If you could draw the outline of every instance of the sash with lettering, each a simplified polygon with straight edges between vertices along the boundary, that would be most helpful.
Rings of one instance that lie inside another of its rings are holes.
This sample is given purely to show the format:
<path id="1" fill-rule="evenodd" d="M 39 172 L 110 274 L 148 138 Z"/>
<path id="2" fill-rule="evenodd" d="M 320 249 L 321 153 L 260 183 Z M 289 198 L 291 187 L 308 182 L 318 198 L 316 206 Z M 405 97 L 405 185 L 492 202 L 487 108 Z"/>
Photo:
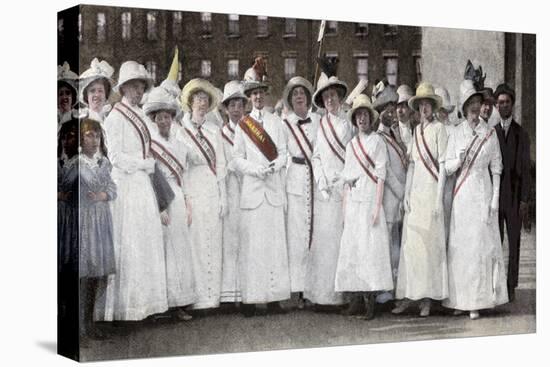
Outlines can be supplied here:
<path id="1" fill-rule="evenodd" d="M 399 157 L 400 160 L 404 168 L 407 168 L 407 160 L 406 153 L 399 144 L 394 137 L 387 133 L 383 131 L 379 131 L 380 134 L 388 144 L 389 145 L 393 148 Z"/>
<path id="2" fill-rule="evenodd" d="M 483 146 L 488 140 L 495 130 L 496 129 L 491 128 L 489 132 L 485 136 L 482 140 L 477 134 L 471 140 L 465 153 L 465 157 L 463 162 L 458 172 L 456 184 L 453 194 L 455 197 L 469 175 L 471 169 Z"/>
<path id="3" fill-rule="evenodd" d="M 235 130 L 231 128 L 229 121 L 228 123 L 224 124 L 221 130 L 222 138 L 225 139 L 232 147 L 234 144 L 234 138 Z"/>
<path id="4" fill-rule="evenodd" d="M 308 173 L 307 179 L 308 181 L 308 189 L 306 193 L 306 200 L 309 204 L 309 211 L 306 220 L 309 229 L 308 248 L 311 248 L 313 228 L 314 198 L 314 182 L 313 169 L 311 161 L 311 157 L 313 153 L 313 148 L 312 144 L 299 124 L 293 125 L 285 118 L 284 121 L 295 140 L 305 160 Z"/>
<path id="5" fill-rule="evenodd" d="M 181 188 L 183 181 L 184 167 L 182 163 L 178 160 L 176 156 L 169 151 L 161 142 L 152 139 L 151 144 L 151 151 L 153 155 L 157 160 L 168 168 L 176 178 L 178 184 Z"/>
<path id="6" fill-rule="evenodd" d="M 242 118 L 239 122 L 239 125 L 243 131 L 251 140 L 254 144 L 266 158 L 270 162 L 275 160 L 278 156 L 277 148 L 275 144 L 269 135 L 261 125 L 249 115 Z"/>
<path id="7" fill-rule="evenodd" d="M 345 162 L 345 145 L 341 141 L 338 136 L 336 132 L 328 114 L 328 113 L 323 117 L 326 117 L 326 127 L 322 118 L 320 125 L 323 135 L 329 146 L 338 159 L 343 163 Z"/>
<path id="8" fill-rule="evenodd" d="M 422 122 L 418 127 L 414 134 L 415 140 L 415 144 L 416 148 L 421 160 L 428 171 L 433 177 L 437 182 L 439 171 L 439 164 L 434 158 L 428 146 L 424 136 L 424 130 Z M 418 132 L 420 131 L 421 136 L 422 144 L 419 143 Z"/>
<path id="9" fill-rule="evenodd" d="M 371 179 L 375 183 L 377 183 L 377 178 L 372 171 L 375 167 L 375 163 L 367 153 L 362 144 L 359 136 L 358 135 L 351 140 L 350 144 L 354 155 L 358 162 L 365 172 Z"/>
<path id="10" fill-rule="evenodd" d="M 216 175 L 216 154 L 213 146 L 210 142 L 205 135 L 197 131 L 196 135 L 190 130 L 186 127 L 184 127 L 186 132 L 197 147 L 206 160 L 211 171 Z"/>
<path id="11" fill-rule="evenodd" d="M 114 109 L 121 113 L 130 123 L 136 130 L 142 144 L 143 155 L 143 159 L 146 159 L 151 145 L 151 135 L 149 130 L 146 124 L 139 115 L 136 114 L 132 109 L 122 102 L 115 103 Z"/>

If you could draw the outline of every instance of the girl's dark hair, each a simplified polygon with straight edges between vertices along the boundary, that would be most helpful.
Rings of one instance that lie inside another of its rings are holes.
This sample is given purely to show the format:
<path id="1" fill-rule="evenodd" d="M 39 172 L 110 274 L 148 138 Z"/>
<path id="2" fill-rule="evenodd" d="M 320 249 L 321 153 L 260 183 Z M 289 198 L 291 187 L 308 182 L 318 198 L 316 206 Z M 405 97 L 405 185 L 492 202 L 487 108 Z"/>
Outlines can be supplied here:
<path id="1" fill-rule="evenodd" d="M 105 134 L 100 122 L 94 119 L 86 118 L 80 122 L 80 138 L 81 142 L 84 134 L 88 131 L 94 131 L 100 133 L 100 148 L 103 154 L 107 159 L 108 152 L 105 143 Z"/>
<path id="2" fill-rule="evenodd" d="M 72 119 L 62 124 L 60 129 L 58 133 L 57 157 L 60 158 L 63 153 L 62 139 L 70 132 L 74 131 L 77 135 L 78 133 L 78 128 L 79 120 L 75 118 L 72 118 Z"/>
<path id="3" fill-rule="evenodd" d="M 74 87 L 67 82 L 62 80 L 59 80 L 57 84 L 58 90 L 58 92 L 61 87 L 66 87 L 70 90 L 72 97 L 72 103 L 73 105 L 77 103 L 78 101 L 77 93 L 76 92 Z"/>

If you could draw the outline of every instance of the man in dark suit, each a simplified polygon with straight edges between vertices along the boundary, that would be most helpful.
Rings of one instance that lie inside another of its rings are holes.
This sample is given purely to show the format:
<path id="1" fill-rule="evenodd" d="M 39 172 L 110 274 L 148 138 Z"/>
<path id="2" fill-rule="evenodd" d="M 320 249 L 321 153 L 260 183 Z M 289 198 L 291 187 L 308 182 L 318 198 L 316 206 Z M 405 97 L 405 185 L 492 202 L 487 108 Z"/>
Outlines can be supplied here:
<path id="1" fill-rule="evenodd" d="M 507 275 L 507 283 L 510 302 L 515 298 L 514 291 L 518 284 L 518 278 L 520 247 L 520 234 L 522 223 L 526 218 L 530 179 L 530 142 L 527 132 L 513 118 L 513 108 L 515 100 L 515 91 L 505 84 L 497 86 L 494 97 L 496 101 L 496 106 L 500 116 L 499 122 L 495 127 L 499 141 L 504 166 L 500 183 L 499 221 L 501 239 L 504 240 L 504 223 L 506 223 L 506 228 L 509 244 L 509 259 Z"/>

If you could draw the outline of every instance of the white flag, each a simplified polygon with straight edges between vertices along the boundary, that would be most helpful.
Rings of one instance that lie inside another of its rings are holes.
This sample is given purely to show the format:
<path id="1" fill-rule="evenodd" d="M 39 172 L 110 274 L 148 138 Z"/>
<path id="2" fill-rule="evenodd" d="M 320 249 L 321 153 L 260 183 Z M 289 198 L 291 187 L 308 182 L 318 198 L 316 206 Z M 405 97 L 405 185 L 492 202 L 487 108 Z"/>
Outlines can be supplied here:
<path id="1" fill-rule="evenodd" d="M 317 42 L 319 42 L 323 39 L 326 23 L 326 21 L 324 20 L 322 20 L 320 25 L 318 38 Z"/>

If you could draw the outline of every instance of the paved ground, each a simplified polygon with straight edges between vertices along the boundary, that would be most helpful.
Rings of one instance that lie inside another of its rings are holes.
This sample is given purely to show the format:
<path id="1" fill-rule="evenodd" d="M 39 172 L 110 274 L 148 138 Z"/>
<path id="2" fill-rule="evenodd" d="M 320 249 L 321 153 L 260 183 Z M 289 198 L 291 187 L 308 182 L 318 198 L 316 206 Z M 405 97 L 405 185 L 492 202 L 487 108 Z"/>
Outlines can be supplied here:
<path id="1" fill-rule="evenodd" d="M 321 314 L 308 311 L 295 311 L 288 314 L 257 317 L 247 319 L 237 314 L 212 316 L 195 319 L 189 322 L 177 322 L 169 320 L 138 323 L 130 327 L 115 328 L 107 326 L 106 331 L 115 331 L 109 339 L 104 341 L 90 341 L 86 347 L 81 349 L 82 360 L 110 359 L 234 352 L 343 345 L 463 337 L 529 333 L 535 332 L 535 227 L 531 233 L 522 235 L 522 243 L 520 273 L 520 284 L 514 303 L 501 306 L 495 310 L 483 312 L 479 320 L 472 321 L 466 316 L 452 316 L 445 310 L 436 308 L 428 318 L 418 318 L 416 309 L 410 313 L 397 316 L 385 311 L 371 321 L 331 314 Z"/>

